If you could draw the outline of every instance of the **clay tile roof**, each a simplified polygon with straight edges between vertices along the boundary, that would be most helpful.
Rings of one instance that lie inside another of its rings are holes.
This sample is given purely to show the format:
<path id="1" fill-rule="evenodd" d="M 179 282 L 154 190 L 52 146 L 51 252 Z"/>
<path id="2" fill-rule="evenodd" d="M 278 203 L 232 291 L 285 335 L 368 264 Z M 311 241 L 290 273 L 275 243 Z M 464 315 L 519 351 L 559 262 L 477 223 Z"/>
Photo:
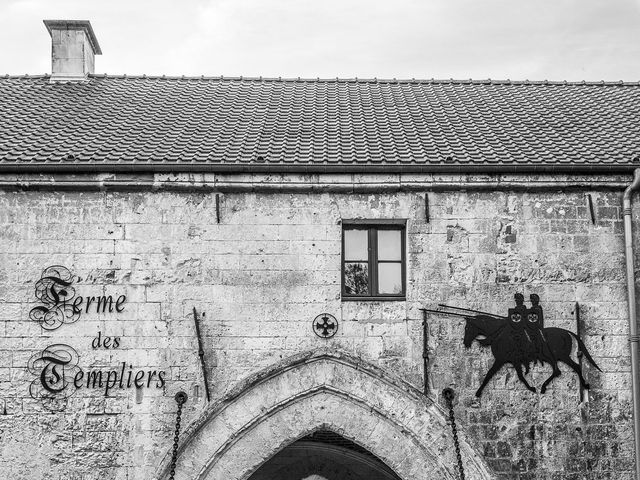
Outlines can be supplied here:
<path id="1" fill-rule="evenodd" d="M 50 84 L 48 76 L 0 76 L 0 171 L 45 171 L 49 170 L 98 171 L 258 171 L 299 170 L 303 172 L 396 170 L 417 171 L 550 170 L 566 167 L 586 170 L 627 171 L 640 164 L 640 83 L 621 82 L 582 82 L 454 80 L 298 79 L 113 76 L 98 75 L 82 83 Z"/>

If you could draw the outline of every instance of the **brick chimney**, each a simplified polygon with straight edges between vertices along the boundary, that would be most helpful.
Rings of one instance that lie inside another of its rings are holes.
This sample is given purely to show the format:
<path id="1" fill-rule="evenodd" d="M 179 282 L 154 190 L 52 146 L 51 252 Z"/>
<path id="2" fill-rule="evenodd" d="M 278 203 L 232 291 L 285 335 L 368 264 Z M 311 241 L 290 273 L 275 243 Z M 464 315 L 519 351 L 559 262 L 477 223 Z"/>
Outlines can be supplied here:
<path id="1" fill-rule="evenodd" d="M 52 38 L 52 73 L 50 81 L 75 82 L 87 80 L 87 74 L 93 74 L 95 70 L 94 56 L 102 54 L 101 50 L 89 21 L 83 20 L 43 20 Z"/>

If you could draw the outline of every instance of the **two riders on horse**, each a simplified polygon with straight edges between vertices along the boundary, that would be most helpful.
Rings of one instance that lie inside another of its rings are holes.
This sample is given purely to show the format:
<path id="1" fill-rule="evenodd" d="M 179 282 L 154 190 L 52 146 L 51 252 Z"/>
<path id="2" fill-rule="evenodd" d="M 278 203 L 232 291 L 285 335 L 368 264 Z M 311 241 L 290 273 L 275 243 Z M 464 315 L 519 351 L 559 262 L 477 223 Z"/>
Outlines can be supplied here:
<path id="1" fill-rule="evenodd" d="M 532 392 L 537 391 L 527 381 L 523 374 L 529 373 L 530 363 L 549 364 L 553 370 L 552 375 L 541 385 L 541 393 L 545 393 L 548 384 L 561 373 L 558 367 L 558 362 L 563 362 L 576 372 L 583 388 L 588 390 L 589 386 L 583 377 L 581 365 L 570 358 L 574 339 L 577 343 L 578 349 L 593 366 L 600 370 L 580 338 L 570 331 L 555 327 L 545 328 L 543 312 L 538 294 L 530 295 L 531 307 L 527 308 L 524 303 L 524 296 L 520 293 L 515 293 L 516 307 L 509 309 L 508 318 L 480 311 L 440 304 L 440 307 L 462 311 L 471 312 L 476 315 L 424 309 L 428 312 L 465 317 L 466 322 L 464 344 L 469 349 L 475 339 L 483 346 L 490 346 L 495 360 L 475 395 L 479 397 L 489 381 L 504 364 L 512 364 L 522 382 Z"/>

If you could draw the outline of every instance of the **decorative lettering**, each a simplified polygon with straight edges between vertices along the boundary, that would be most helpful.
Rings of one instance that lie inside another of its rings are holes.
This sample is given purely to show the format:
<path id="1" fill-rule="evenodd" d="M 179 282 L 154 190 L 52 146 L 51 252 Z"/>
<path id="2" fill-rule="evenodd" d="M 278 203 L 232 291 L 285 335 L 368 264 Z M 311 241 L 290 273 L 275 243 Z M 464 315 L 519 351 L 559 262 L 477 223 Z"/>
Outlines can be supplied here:
<path id="1" fill-rule="evenodd" d="M 32 398 L 43 401 L 45 408 L 54 411 L 65 410 L 68 398 L 81 388 L 102 389 L 104 396 L 108 396 L 114 389 L 145 388 L 165 388 L 165 371 L 134 370 L 133 366 L 123 362 L 116 369 L 100 370 L 83 370 L 78 366 L 79 360 L 78 353 L 69 345 L 55 344 L 32 356 L 28 363 L 28 371 L 35 376 L 29 387 L 29 392 Z M 46 330 L 54 330 L 66 323 L 75 323 L 83 313 L 94 312 L 98 314 L 122 312 L 127 298 L 123 293 L 116 298 L 111 295 L 87 296 L 76 295 L 76 289 L 72 286 L 75 278 L 65 266 L 55 265 L 45 268 L 35 286 L 35 296 L 43 304 L 32 308 L 29 314 L 31 320 L 36 321 Z M 122 338 L 104 335 L 102 331 L 98 331 L 91 343 L 92 349 L 119 349 Z"/>
<path id="2" fill-rule="evenodd" d="M 37 377 L 29 385 L 29 392 L 32 398 L 43 401 L 45 408 L 52 410 L 60 410 L 65 408 L 67 398 L 75 393 L 75 389 L 68 387 L 75 384 L 76 380 L 81 372 L 78 366 L 79 357 L 76 351 L 70 346 L 63 344 L 55 344 L 49 346 L 44 350 L 31 357 L 28 363 L 28 371 Z"/>
<path id="3" fill-rule="evenodd" d="M 91 344 L 93 349 L 103 348 L 108 349 L 117 349 L 120 344 L 120 338 L 116 337 L 104 336 L 103 338 L 101 331 L 98 331 L 98 335 L 93 339 Z"/>
<path id="4" fill-rule="evenodd" d="M 35 307 L 29 312 L 30 319 L 39 323 L 45 330 L 54 330 L 66 323 L 74 323 L 80 318 L 80 310 L 76 307 L 75 290 L 72 285 L 73 279 L 73 275 L 66 267 L 55 265 L 46 268 L 41 275 L 41 279 L 36 282 L 35 289 L 35 295 L 44 305 Z"/>
<path id="5" fill-rule="evenodd" d="M 116 301 L 116 305 L 115 307 L 117 312 L 121 312 L 125 309 L 124 308 L 122 305 L 126 300 L 126 296 L 124 295 L 120 295 Z"/>
<path id="6" fill-rule="evenodd" d="M 125 309 L 123 305 L 126 300 L 126 295 L 120 295 L 114 302 L 114 298 L 110 295 L 102 295 L 100 296 L 79 296 L 74 299 L 73 306 L 76 311 L 87 313 L 94 312 L 98 314 L 105 313 L 121 312 Z"/>
<path id="7" fill-rule="evenodd" d="M 82 312 L 87 313 L 94 311 L 99 314 L 104 313 L 123 312 L 126 295 L 120 295 L 114 300 L 113 295 L 87 296 L 76 296 L 76 291 L 73 285 L 74 277 L 65 266 L 55 265 L 46 268 L 35 285 L 35 297 L 44 304 L 35 307 L 29 312 L 30 319 L 37 322 L 46 330 L 54 330 L 66 323 L 74 323 L 79 319 Z"/>
<path id="8" fill-rule="evenodd" d="M 37 400 L 43 400 L 46 408 L 53 410 L 63 410 L 66 405 L 66 399 L 75 393 L 78 389 L 87 388 L 104 390 L 104 396 L 108 396 L 111 391 L 116 388 L 121 390 L 134 387 L 138 389 L 146 387 L 151 389 L 152 381 L 155 388 L 162 389 L 165 385 L 165 372 L 138 370 L 134 370 L 132 365 L 128 365 L 127 382 L 124 381 L 127 364 L 123 361 L 119 369 L 83 371 L 78 365 L 79 358 L 77 353 L 72 347 L 62 344 L 54 344 L 30 358 L 28 366 L 28 371 L 36 377 L 30 385 L 29 390 L 31 397 Z"/>

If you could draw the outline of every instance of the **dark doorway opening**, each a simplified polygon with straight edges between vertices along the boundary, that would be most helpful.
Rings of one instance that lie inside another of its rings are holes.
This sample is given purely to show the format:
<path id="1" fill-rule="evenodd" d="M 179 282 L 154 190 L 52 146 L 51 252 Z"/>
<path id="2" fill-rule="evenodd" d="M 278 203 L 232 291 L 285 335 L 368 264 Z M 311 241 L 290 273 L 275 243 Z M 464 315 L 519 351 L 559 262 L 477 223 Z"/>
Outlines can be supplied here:
<path id="1" fill-rule="evenodd" d="M 253 473 L 249 480 L 401 480 L 393 471 L 377 457 L 359 445 L 333 432 L 326 430 L 321 430 L 300 439 L 280 451 Z"/>

